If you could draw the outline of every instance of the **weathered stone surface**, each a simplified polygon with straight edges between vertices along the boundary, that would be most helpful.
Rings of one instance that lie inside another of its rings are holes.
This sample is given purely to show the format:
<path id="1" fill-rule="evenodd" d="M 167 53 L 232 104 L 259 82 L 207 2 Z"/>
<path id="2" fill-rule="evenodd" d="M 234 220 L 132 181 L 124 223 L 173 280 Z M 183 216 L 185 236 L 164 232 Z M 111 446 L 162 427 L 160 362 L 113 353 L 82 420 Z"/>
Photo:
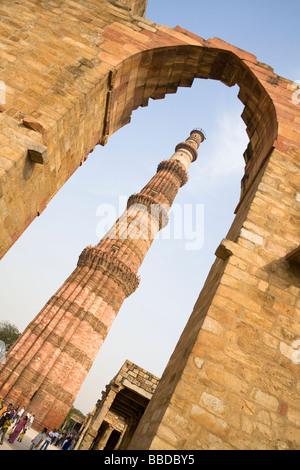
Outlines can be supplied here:
<path id="1" fill-rule="evenodd" d="M 159 382 L 158 378 L 144 369 L 127 360 L 116 375 L 106 387 L 102 394 L 101 400 L 98 400 L 94 409 L 87 417 L 80 431 L 75 449 L 78 450 L 88 450 L 92 447 L 95 450 L 104 450 L 111 434 L 115 430 L 119 431 L 120 435 L 118 440 L 115 444 L 113 450 L 122 450 L 126 449 L 146 407 L 151 399 L 156 388 Z M 178 440 L 172 431 L 167 428 L 165 437 L 162 429 L 162 439 L 167 441 L 171 439 L 178 444 Z"/>
<path id="2" fill-rule="evenodd" d="M 242 202 L 238 209 L 237 216 L 229 233 L 216 252 L 218 256 L 185 329 L 165 371 L 155 394 L 131 444 L 132 448 L 150 447 L 161 426 L 166 424 L 175 431 L 179 428 L 164 417 L 173 411 L 182 417 L 187 418 L 187 410 L 191 410 L 189 417 L 201 426 L 192 434 L 182 430 L 181 437 L 187 439 L 186 448 L 207 449 L 210 442 L 211 448 L 253 449 L 298 449 L 300 445 L 299 436 L 299 331 L 300 308 L 299 295 L 300 288 L 299 277 L 286 257 L 299 243 L 299 224 L 297 230 L 289 213 L 294 212 L 299 219 L 300 207 L 296 202 L 294 177 L 298 170 L 298 158 L 294 152 L 290 155 L 274 150 L 267 166 L 249 201 Z M 167 398 L 164 394 L 172 372 L 181 365 L 180 377 Z M 269 177 L 273 170 L 280 181 L 280 189 L 274 190 L 274 180 Z M 160 416 L 154 420 L 155 409 L 161 409 Z M 148 426 L 146 434 L 140 435 L 146 422 Z M 245 236 L 253 244 L 248 246 L 244 244 Z M 286 189 L 291 185 L 293 189 L 289 193 Z"/>

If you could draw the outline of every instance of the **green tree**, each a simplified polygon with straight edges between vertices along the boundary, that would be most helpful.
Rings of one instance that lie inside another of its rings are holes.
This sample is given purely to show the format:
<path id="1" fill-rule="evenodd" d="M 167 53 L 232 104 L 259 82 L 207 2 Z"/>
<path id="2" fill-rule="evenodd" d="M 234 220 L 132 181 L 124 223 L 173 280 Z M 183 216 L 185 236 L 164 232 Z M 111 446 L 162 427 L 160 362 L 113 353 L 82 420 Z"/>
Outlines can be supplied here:
<path id="1" fill-rule="evenodd" d="M 8 321 L 0 321 L 0 340 L 1 342 L 2 340 L 5 345 L 6 349 L 7 352 L 10 347 L 11 347 L 21 334 L 17 327 L 13 324 Z"/>

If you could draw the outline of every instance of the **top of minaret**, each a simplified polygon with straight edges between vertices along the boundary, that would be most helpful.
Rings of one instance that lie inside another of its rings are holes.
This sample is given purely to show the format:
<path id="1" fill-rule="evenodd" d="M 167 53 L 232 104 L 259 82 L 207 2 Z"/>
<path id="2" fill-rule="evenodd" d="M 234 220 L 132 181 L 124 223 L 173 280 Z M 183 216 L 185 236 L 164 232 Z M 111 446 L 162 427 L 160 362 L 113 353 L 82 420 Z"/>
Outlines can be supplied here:
<path id="1" fill-rule="evenodd" d="M 200 145 L 200 143 L 204 141 L 205 139 L 205 135 L 203 130 L 195 128 L 191 131 L 190 135 L 186 141 L 188 143 L 189 143 L 194 146 L 198 149 Z"/>
<path id="2" fill-rule="evenodd" d="M 205 135 L 203 130 L 195 128 L 190 132 L 190 136 L 183 142 L 179 143 L 175 148 L 175 153 L 171 158 L 181 161 L 185 165 L 186 169 L 189 167 L 190 163 L 194 162 L 198 158 L 198 153 L 197 151 L 201 142 L 205 141 Z"/>

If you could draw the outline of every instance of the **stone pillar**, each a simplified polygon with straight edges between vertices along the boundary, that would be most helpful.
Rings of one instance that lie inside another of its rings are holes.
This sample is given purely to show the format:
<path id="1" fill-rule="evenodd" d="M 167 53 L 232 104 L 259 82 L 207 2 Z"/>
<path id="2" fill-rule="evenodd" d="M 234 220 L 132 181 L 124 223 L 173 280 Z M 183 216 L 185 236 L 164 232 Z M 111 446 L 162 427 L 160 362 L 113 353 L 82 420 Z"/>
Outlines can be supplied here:
<path id="1" fill-rule="evenodd" d="M 36 422 L 42 427 L 52 428 L 60 426 L 72 405 L 93 363 L 124 300 L 136 290 L 139 284 L 138 270 L 158 231 L 168 223 L 168 212 L 179 190 L 188 180 L 187 170 L 191 162 L 197 159 L 197 149 L 205 137 L 200 130 L 193 130 L 185 142 L 178 144 L 171 159 L 161 162 L 158 167 L 156 174 L 140 192 L 130 197 L 125 212 L 98 245 L 85 248 L 79 258 L 77 267 L 61 287 L 26 329 L 8 353 L 5 365 L 1 366 L 0 373 L 1 384 L 0 394 L 6 401 L 25 404 L 36 416 Z"/>
<path id="2" fill-rule="evenodd" d="M 109 423 L 106 429 L 100 439 L 98 443 L 94 446 L 92 450 L 104 450 L 105 447 L 111 435 L 114 430 L 114 426 L 113 426 L 110 424 Z"/>
<path id="3" fill-rule="evenodd" d="M 125 432 L 122 438 L 122 440 L 119 444 L 118 450 L 125 450 L 127 449 L 130 442 L 141 419 L 143 414 L 139 414 L 135 416 L 131 416 L 127 423 L 126 431 Z"/>
<path id="4" fill-rule="evenodd" d="M 109 390 L 104 400 L 102 400 L 101 405 L 95 415 L 87 429 L 85 433 L 82 433 L 82 436 L 78 442 L 76 446 L 76 450 L 89 450 L 93 442 L 96 437 L 101 426 L 116 396 L 123 388 L 122 386 L 118 385 L 111 385 Z"/>
<path id="5" fill-rule="evenodd" d="M 123 440 L 125 434 L 127 430 L 127 426 L 126 424 L 122 432 L 114 449 L 115 450 L 119 450 L 119 448 Z"/>

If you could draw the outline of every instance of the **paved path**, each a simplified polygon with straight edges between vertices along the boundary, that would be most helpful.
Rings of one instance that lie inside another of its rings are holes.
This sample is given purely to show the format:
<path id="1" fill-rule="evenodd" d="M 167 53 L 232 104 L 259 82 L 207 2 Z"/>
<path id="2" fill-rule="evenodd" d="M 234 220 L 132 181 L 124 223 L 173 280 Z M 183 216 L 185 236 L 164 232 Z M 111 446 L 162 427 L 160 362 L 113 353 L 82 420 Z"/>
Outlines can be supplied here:
<path id="1" fill-rule="evenodd" d="M 10 444 L 8 441 L 9 436 L 5 436 L 4 441 L 2 447 L 0 444 L 0 450 L 29 450 L 31 444 L 31 440 L 38 434 L 38 432 L 33 430 L 34 429 L 29 429 L 26 433 L 22 441 L 22 442 L 15 441 L 14 444 Z M 48 450 L 60 450 L 59 448 L 54 446 L 50 444 L 47 449 Z"/>

